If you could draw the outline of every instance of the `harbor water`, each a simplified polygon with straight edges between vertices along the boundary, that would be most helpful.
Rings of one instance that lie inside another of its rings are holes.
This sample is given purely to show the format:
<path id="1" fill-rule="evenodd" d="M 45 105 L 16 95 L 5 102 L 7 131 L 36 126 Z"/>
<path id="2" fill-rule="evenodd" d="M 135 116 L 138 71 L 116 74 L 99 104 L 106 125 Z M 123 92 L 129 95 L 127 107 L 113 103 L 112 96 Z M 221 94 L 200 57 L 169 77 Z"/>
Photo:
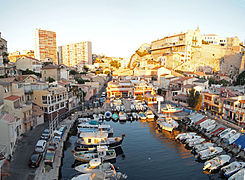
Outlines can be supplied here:
<path id="1" fill-rule="evenodd" d="M 175 137 L 179 132 L 170 133 L 166 131 L 159 131 L 155 122 L 148 122 L 136 121 L 123 123 L 110 121 L 105 121 L 106 124 L 110 124 L 114 129 L 114 136 L 120 136 L 123 134 L 127 134 L 122 144 L 122 152 L 118 155 L 114 164 L 115 167 L 119 167 L 120 172 L 127 174 L 129 180 L 151 180 L 155 179 L 178 180 L 194 180 L 217 179 L 221 179 L 218 174 L 208 174 L 203 172 L 203 163 L 196 161 L 190 150 L 185 149 L 184 145 L 179 142 L 175 141 Z M 61 179 L 65 180 L 70 179 L 75 175 L 79 173 L 74 170 L 74 159 L 71 152 L 74 147 L 74 143 L 78 137 L 72 134 L 66 143 L 66 148 L 64 152 L 63 165 L 61 169 Z"/>

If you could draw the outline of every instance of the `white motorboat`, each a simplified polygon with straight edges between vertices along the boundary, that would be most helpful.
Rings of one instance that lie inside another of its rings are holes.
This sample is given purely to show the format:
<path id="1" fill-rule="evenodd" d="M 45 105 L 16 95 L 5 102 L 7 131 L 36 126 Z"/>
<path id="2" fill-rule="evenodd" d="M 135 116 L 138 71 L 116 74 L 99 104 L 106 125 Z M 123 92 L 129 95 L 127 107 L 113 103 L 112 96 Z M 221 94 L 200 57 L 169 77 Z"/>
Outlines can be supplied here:
<path id="1" fill-rule="evenodd" d="M 110 119 L 112 117 L 112 113 L 110 111 L 106 111 L 108 112 L 105 112 L 104 116 L 106 119 Z"/>
<path id="2" fill-rule="evenodd" d="M 222 137 L 222 139 L 226 139 L 226 140 L 230 138 L 236 134 L 237 133 L 236 130 L 232 130 L 226 134 Z"/>
<path id="3" fill-rule="evenodd" d="M 239 138 L 241 134 L 240 133 L 236 133 L 236 134 L 232 136 L 228 139 L 227 140 L 227 144 L 229 144 L 229 145 L 233 143 Z"/>
<path id="4" fill-rule="evenodd" d="M 174 107 L 169 104 L 167 105 L 165 105 L 167 106 L 161 109 L 162 113 L 168 113 L 166 114 L 171 113 L 176 113 L 184 111 L 183 110 L 183 108 L 180 108 Z"/>
<path id="5" fill-rule="evenodd" d="M 204 128 L 206 132 L 211 132 L 213 129 L 214 131 L 214 129 L 216 126 L 216 124 L 213 124 L 209 126 L 205 128 Z"/>
<path id="6" fill-rule="evenodd" d="M 80 165 L 75 167 L 75 170 L 82 173 L 95 173 L 99 171 L 100 172 L 104 172 L 105 174 L 105 178 L 107 178 L 112 177 L 115 173 L 116 175 L 116 171 L 114 167 L 111 163 L 102 163 L 100 159 L 98 158 L 94 159 L 93 159 L 89 161 L 90 162 L 86 164 L 82 164 Z"/>
<path id="7" fill-rule="evenodd" d="M 186 138 L 183 142 L 183 139 L 182 142 L 187 144 L 192 141 L 199 139 L 201 139 L 201 136 L 195 135 L 196 136 L 191 136 Z"/>
<path id="8" fill-rule="evenodd" d="M 135 111 L 136 109 L 134 103 L 133 105 L 132 103 L 130 107 L 131 111 Z"/>
<path id="9" fill-rule="evenodd" d="M 193 151 L 191 152 L 199 153 L 199 152 L 209 148 L 211 147 L 212 149 L 214 145 L 214 143 L 211 143 L 207 142 L 205 143 L 204 143 L 196 145 L 193 146 Z"/>
<path id="10" fill-rule="evenodd" d="M 126 121 L 128 118 L 127 114 L 121 111 L 120 113 L 119 111 L 119 120 L 122 121 Z"/>
<path id="11" fill-rule="evenodd" d="M 125 111 L 125 106 L 123 105 L 121 105 L 120 108 L 121 111 Z"/>
<path id="12" fill-rule="evenodd" d="M 197 139 L 195 140 L 189 141 L 188 146 L 191 147 L 192 147 L 199 144 L 203 143 L 205 140 L 204 138 L 199 138 L 201 139 Z"/>
<path id="13" fill-rule="evenodd" d="M 116 157 L 116 153 L 114 149 L 108 149 L 108 147 L 106 146 L 97 146 L 97 150 L 96 152 L 90 151 L 86 151 L 82 153 L 76 152 L 73 153 L 74 158 L 79 161 L 86 162 L 88 162 L 93 159 L 98 158 L 102 158 L 104 160 L 108 160 L 115 159 Z"/>
<path id="14" fill-rule="evenodd" d="M 195 156 L 201 160 L 206 160 L 214 157 L 220 154 L 221 152 L 222 154 L 223 148 L 219 147 L 212 147 L 214 148 L 210 148 L 199 152 L 199 153 Z"/>
<path id="15" fill-rule="evenodd" d="M 231 131 L 231 128 L 228 128 L 226 129 L 217 136 L 221 138 L 222 138 L 228 133 Z"/>
<path id="16" fill-rule="evenodd" d="M 244 180 L 245 178 L 245 169 L 244 168 L 240 170 L 231 176 L 228 180 Z"/>
<path id="17" fill-rule="evenodd" d="M 94 124 L 84 123 L 80 123 L 82 124 L 78 124 L 77 130 L 78 128 L 78 133 L 94 132 L 98 132 L 99 130 L 99 132 L 108 133 L 108 136 L 111 137 L 113 136 L 113 128 L 109 126 L 111 125 L 99 124 Z"/>
<path id="18" fill-rule="evenodd" d="M 151 110 L 146 111 L 145 113 L 147 117 L 147 119 L 153 119 L 153 121 L 155 116 Z"/>
<path id="19" fill-rule="evenodd" d="M 79 137 L 75 143 L 75 150 L 78 151 L 85 151 L 92 148 L 96 148 L 98 146 L 108 146 L 108 148 L 115 148 L 120 146 L 125 136 L 124 134 L 120 137 L 108 137 L 108 133 L 98 132 L 92 132 L 94 133 L 89 132 L 87 133 L 80 133 Z"/>
<path id="20" fill-rule="evenodd" d="M 231 176 L 237 172 L 241 169 L 245 167 L 245 162 L 241 162 L 235 161 L 233 162 L 228 165 L 221 168 L 221 171 L 227 179 L 229 177 Z"/>
<path id="21" fill-rule="evenodd" d="M 170 117 L 167 117 L 163 118 L 165 117 L 160 117 L 157 121 L 157 123 L 161 129 L 172 132 L 174 128 L 176 128 L 180 125 Z"/>
<path id="22" fill-rule="evenodd" d="M 201 129 L 205 129 L 209 126 L 215 124 L 215 120 L 213 120 L 209 119 L 205 121 L 204 122 L 199 124 L 199 125 Z"/>
<path id="23" fill-rule="evenodd" d="M 194 135 L 193 136 L 197 134 L 194 132 L 190 132 L 188 133 L 182 133 L 178 134 L 175 138 L 177 140 L 181 140 L 181 137 L 183 137 L 183 138 L 190 135 Z"/>
<path id="24" fill-rule="evenodd" d="M 81 123 L 83 123 L 91 121 L 91 118 L 78 118 L 78 122 Z"/>
<path id="25" fill-rule="evenodd" d="M 219 156 L 218 156 L 212 159 L 205 162 L 204 165 L 203 170 L 207 170 L 212 171 L 216 170 L 220 167 L 226 164 L 227 162 L 228 164 L 231 158 L 229 155 L 221 155 Z"/>
<path id="26" fill-rule="evenodd" d="M 135 119 L 135 120 L 139 118 L 138 114 L 134 112 L 132 114 L 133 119 Z"/>
<path id="27" fill-rule="evenodd" d="M 116 106 L 116 111 L 120 112 L 119 111 L 121 110 L 121 106 L 119 105 Z"/>

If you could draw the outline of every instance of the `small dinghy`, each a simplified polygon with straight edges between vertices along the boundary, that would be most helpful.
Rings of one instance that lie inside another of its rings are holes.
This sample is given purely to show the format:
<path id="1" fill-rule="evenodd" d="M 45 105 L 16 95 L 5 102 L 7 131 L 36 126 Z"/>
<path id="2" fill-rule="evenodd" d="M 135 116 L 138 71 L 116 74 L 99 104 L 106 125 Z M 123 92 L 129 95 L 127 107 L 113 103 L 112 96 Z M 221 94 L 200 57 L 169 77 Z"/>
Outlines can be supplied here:
<path id="1" fill-rule="evenodd" d="M 136 109 L 134 103 L 133 105 L 132 103 L 130 107 L 131 111 L 135 111 Z"/>
<path id="2" fill-rule="evenodd" d="M 197 134 L 194 132 L 190 132 L 188 133 L 182 133 L 178 134 L 175 138 L 177 140 L 181 140 L 182 138 L 183 136 L 183 138 L 190 135 L 194 135 L 193 136 Z"/>
<path id="3" fill-rule="evenodd" d="M 120 113 L 119 111 L 119 120 L 122 121 L 126 121 L 128 118 L 127 114 L 121 111 Z"/>
<path id="4" fill-rule="evenodd" d="M 209 126 L 214 124 L 215 122 L 215 120 L 208 119 L 202 123 L 199 124 L 199 126 L 201 129 L 205 129 Z"/>
<path id="5" fill-rule="evenodd" d="M 116 111 L 120 112 L 121 108 L 121 106 L 119 105 L 116 106 Z"/>
<path id="6" fill-rule="evenodd" d="M 105 115 L 104 115 L 106 119 L 110 119 L 112 115 L 113 114 L 109 111 L 105 112 Z"/>
<path id="7" fill-rule="evenodd" d="M 149 110 L 145 112 L 146 115 L 148 120 L 154 120 L 155 115 L 153 113 L 151 110 Z"/>
<path id="8" fill-rule="evenodd" d="M 245 167 L 245 162 L 241 162 L 235 161 L 233 162 L 228 165 L 221 168 L 221 171 L 226 178 L 230 177 L 231 176 L 237 172 L 241 169 Z"/>
<path id="9" fill-rule="evenodd" d="M 117 113 L 113 113 L 112 118 L 112 119 L 116 121 L 117 119 L 118 121 L 119 117 Z"/>
<path id="10" fill-rule="evenodd" d="M 133 112 L 132 115 L 133 119 L 137 120 L 139 117 L 137 113 Z"/>
<path id="11" fill-rule="evenodd" d="M 139 114 L 139 118 L 142 120 L 148 119 L 147 118 L 147 117 L 145 113 L 144 112 L 140 112 Z"/>
<path id="12" fill-rule="evenodd" d="M 218 156 L 210 160 L 205 162 L 204 165 L 203 170 L 207 170 L 212 171 L 216 170 L 220 167 L 226 164 L 227 162 L 228 164 L 231 158 L 229 155 L 221 155 L 219 156 Z"/>
<path id="13" fill-rule="evenodd" d="M 210 148 L 199 152 L 196 156 L 197 158 L 201 160 L 205 160 L 210 159 L 220 154 L 221 152 L 222 154 L 223 148 L 219 147 L 212 147 L 214 148 Z"/>
<path id="14" fill-rule="evenodd" d="M 216 124 L 213 124 L 203 129 L 207 132 L 211 132 L 213 129 L 214 131 L 214 129 L 216 126 Z"/>
<path id="15" fill-rule="evenodd" d="M 188 141 L 190 142 L 186 145 L 189 147 L 192 147 L 196 145 L 200 144 L 206 140 L 203 138 L 199 138 L 201 139 L 192 140 L 194 141 Z"/>
<path id="16" fill-rule="evenodd" d="M 207 142 L 207 143 L 200 144 L 196 145 L 193 146 L 192 153 L 199 153 L 199 152 L 207 149 L 214 146 L 214 144 L 212 143 Z"/>
<path id="17" fill-rule="evenodd" d="M 245 169 L 244 168 L 240 170 L 236 173 L 231 176 L 228 180 L 244 180 L 245 178 Z"/>

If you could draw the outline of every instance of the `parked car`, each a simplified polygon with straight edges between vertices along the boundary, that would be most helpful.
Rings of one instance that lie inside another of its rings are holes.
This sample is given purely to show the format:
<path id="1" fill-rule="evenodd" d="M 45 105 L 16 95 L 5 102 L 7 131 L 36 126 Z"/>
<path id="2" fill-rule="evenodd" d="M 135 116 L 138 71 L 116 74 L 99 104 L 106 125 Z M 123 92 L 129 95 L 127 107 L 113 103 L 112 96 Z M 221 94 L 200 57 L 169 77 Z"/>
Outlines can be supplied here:
<path id="1" fill-rule="evenodd" d="M 38 153 L 43 153 L 45 150 L 47 145 L 47 141 L 45 140 L 39 140 L 36 145 L 35 147 L 35 151 Z"/>
<path id="2" fill-rule="evenodd" d="M 45 140 L 49 140 L 50 136 L 49 129 L 45 129 L 41 135 L 41 139 Z"/>
<path id="3" fill-rule="evenodd" d="M 38 167 L 42 159 L 42 157 L 43 157 L 41 153 L 36 153 L 36 152 L 32 154 L 29 161 L 29 167 L 36 168 L 34 167 Z"/>

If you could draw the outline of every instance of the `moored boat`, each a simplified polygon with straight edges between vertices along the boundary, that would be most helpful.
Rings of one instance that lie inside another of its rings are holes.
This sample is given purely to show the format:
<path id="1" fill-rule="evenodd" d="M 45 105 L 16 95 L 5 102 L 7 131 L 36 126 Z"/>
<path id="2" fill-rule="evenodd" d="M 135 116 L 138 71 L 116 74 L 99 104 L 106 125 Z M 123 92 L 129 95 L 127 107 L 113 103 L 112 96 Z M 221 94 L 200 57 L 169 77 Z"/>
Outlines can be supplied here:
<path id="1" fill-rule="evenodd" d="M 119 111 L 119 120 L 122 121 L 126 121 L 128 118 L 127 114 L 121 111 L 120 113 Z"/>
<path id="2" fill-rule="evenodd" d="M 161 129 L 172 132 L 174 128 L 177 128 L 179 124 L 171 118 L 169 117 L 162 117 L 158 119 L 157 122 L 157 123 Z"/>
<path id="3" fill-rule="evenodd" d="M 204 165 L 203 170 L 207 170 L 212 171 L 216 170 L 220 167 L 226 164 L 227 162 L 228 164 L 231 158 L 229 155 L 221 155 L 216 157 L 215 157 L 212 159 L 205 162 Z"/>
<path id="4" fill-rule="evenodd" d="M 161 109 L 162 113 L 176 113 L 184 111 L 183 110 L 183 108 L 172 107 L 171 105 L 165 105 L 167 106 Z"/>
<path id="5" fill-rule="evenodd" d="M 151 110 L 149 110 L 145 112 L 146 116 L 148 120 L 154 120 L 155 115 L 153 113 Z"/>
<path id="6" fill-rule="evenodd" d="M 112 115 L 113 114 L 109 111 L 105 112 L 105 115 L 104 115 L 106 119 L 110 119 Z"/>
<path id="7" fill-rule="evenodd" d="M 117 113 L 113 113 L 112 118 L 112 119 L 116 121 L 117 120 L 119 119 L 119 115 Z"/>
<path id="8" fill-rule="evenodd" d="M 231 176 L 237 172 L 241 169 L 245 167 L 245 162 L 241 162 L 235 161 L 233 162 L 228 165 L 221 168 L 221 171 L 226 178 L 230 177 Z"/>
<path id="9" fill-rule="evenodd" d="M 142 120 L 148 119 L 147 118 L 147 117 L 145 113 L 144 112 L 140 112 L 139 114 L 139 118 Z"/>
<path id="10" fill-rule="evenodd" d="M 214 157 L 220 154 L 221 152 L 222 154 L 223 148 L 219 147 L 212 147 L 214 148 L 210 148 L 199 152 L 196 156 L 196 158 L 200 159 L 201 160 L 206 160 Z"/>
<path id="11" fill-rule="evenodd" d="M 228 180 L 244 180 L 245 178 L 245 169 L 244 168 L 240 170 L 231 176 Z"/>

